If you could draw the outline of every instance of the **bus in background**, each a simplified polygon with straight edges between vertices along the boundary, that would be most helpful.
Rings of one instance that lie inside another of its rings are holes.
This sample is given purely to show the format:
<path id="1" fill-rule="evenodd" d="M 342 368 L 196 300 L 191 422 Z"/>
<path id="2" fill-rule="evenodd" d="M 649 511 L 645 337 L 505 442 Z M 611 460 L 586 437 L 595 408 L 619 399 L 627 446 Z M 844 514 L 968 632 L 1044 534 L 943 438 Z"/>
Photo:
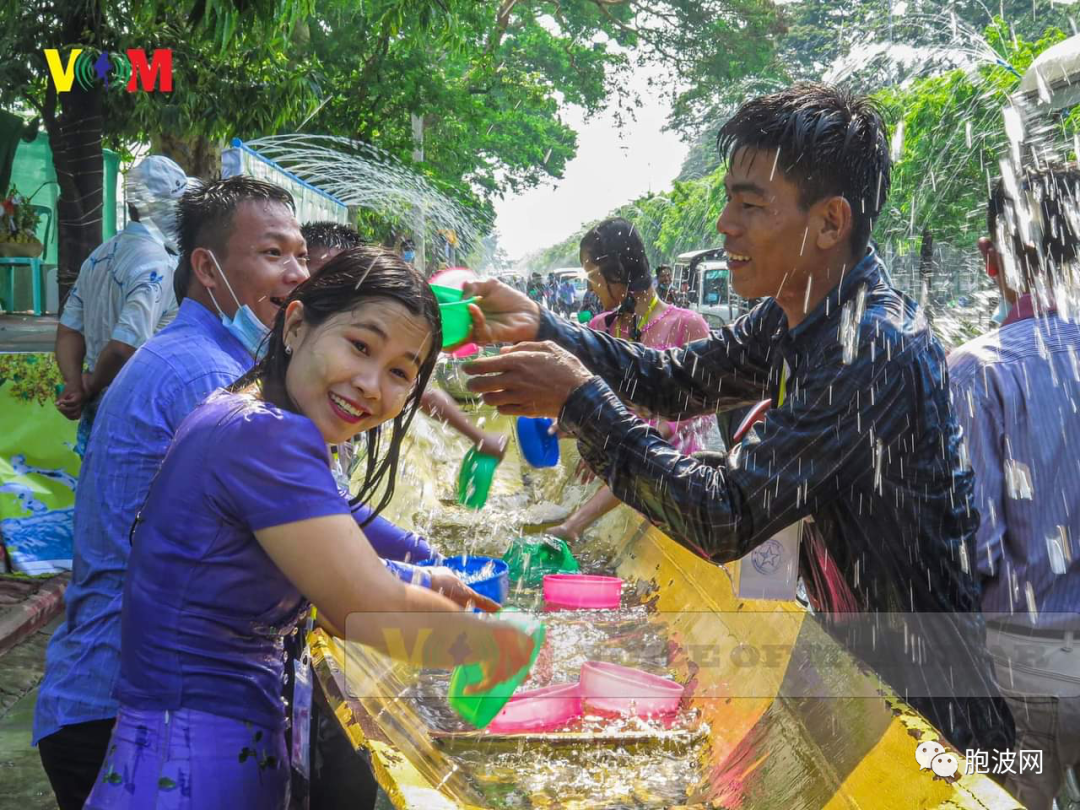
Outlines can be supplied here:
<path id="1" fill-rule="evenodd" d="M 684 282 L 688 286 L 686 306 L 702 315 L 711 328 L 715 328 L 728 324 L 749 310 L 750 306 L 747 301 L 736 294 L 731 289 L 728 265 L 722 247 L 688 252 L 679 255 L 673 264 L 672 283 L 677 296 L 681 294 Z"/>

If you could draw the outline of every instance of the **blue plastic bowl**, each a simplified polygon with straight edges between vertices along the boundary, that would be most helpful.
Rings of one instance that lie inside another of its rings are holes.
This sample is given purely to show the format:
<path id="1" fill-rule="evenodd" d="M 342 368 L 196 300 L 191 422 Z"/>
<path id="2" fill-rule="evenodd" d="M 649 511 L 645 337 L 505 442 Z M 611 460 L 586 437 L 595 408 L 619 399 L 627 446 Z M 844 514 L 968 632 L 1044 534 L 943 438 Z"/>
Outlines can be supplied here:
<path id="1" fill-rule="evenodd" d="M 538 418 L 518 417 L 517 422 L 517 435 L 522 453 L 529 464 L 535 467 L 552 467 L 559 463 L 560 455 L 558 437 L 548 432 L 554 421 L 549 418 Z"/>
<path id="2" fill-rule="evenodd" d="M 457 573 L 465 583 L 476 592 L 503 605 L 508 595 L 509 587 L 508 564 L 503 560 L 491 557 L 470 555 L 467 559 L 463 556 L 449 557 L 440 562 L 431 559 L 416 563 L 421 566 L 433 566 L 438 565 L 446 567 Z M 491 576 L 471 582 L 471 580 L 489 565 L 493 565 Z"/>

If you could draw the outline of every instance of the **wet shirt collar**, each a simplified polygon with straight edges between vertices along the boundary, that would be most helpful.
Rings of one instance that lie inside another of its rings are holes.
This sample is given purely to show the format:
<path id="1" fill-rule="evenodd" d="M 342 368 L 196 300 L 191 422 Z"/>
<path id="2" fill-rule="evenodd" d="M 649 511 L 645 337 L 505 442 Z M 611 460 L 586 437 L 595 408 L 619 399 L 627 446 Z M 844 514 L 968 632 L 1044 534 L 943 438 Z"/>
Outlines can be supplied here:
<path id="1" fill-rule="evenodd" d="M 1002 322 L 1001 327 L 1007 326 L 1020 321 L 1035 317 L 1039 314 L 1048 314 L 1056 311 L 1056 306 L 1052 304 L 1048 307 L 1044 308 L 1040 313 L 1036 312 L 1034 299 L 1030 293 L 1025 293 L 1019 297 L 1014 305 L 1010 310 L 1006 319 Z"/>
<path id="2" fill-rule="evenodd" d="M 866 255 L 850 271 L 844 272 L 840 281 L 818 305 L 794 328 L 788 329 L 786 317 L 782 318 L 775 337 L 787 336 L 790 341 L 801 341 L 811 336 L 827 324 L 831 328 L 844 303 L 855 295 L 860 285 L 864 283 L 871 285 L 880 278 L 880 261 L 873 248 L 868 247 Z"/>

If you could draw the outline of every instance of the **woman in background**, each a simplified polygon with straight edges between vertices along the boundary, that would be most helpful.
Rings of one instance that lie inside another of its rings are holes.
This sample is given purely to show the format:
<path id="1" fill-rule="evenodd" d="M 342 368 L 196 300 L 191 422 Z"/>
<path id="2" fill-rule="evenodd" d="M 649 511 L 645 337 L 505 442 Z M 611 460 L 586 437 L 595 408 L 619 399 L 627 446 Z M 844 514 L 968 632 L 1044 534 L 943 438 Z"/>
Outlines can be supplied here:
<path id="1" fill-rule="evenodd" d="M 668 304 L 657 295 L 643 242 L 633 225 L 623 218 L 613 218 L 601 222 L 585 234 L 579 245 L 580 262 L 588 275 L 590 290 L 597 295 L 605 311 L 589 321 L 589 327 L 657 349 L 674 348 L 709 335 L 708 325 L 698 313 Z M 572 542 L 577 540 L 590 526 L 620 503 L 606 486 L 602 486 L 595 494 L 563 523 L 548 532 Z M 709 427 L 711 417 L 700 417 L 679 422 L 651 419 L 648 414 L 639 414 L 661 433 L 681 454 L 689 455 L 704 448 L 703 436 Z"/>

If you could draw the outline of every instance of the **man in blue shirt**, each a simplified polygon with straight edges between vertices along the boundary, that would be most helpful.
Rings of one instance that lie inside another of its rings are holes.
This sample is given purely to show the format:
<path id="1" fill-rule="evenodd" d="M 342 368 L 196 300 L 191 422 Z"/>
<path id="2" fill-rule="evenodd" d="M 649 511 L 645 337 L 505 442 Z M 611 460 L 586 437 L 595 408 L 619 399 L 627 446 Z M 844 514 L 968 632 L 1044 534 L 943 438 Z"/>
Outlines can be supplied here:
<path id="1" fill-rule="evenodd" d="M 1015 735 L 1012 719 L 995 683 L 969 560 L 979 515 L 971 507 L 972 475 L 961 465 L 959 431 L 950 404 L 944 355 L 919 306 L 892 287 L 867 241 L 888 193 L 890 167 L 887 131 L 872 102 L 823 85 L 800 84 L 745 103 L 721 130 L 719 144 L 729 166 L 724 181 L 728 200 L 718 220 L 735 289 L 744 298 L 767 298 L 746 316 L 681 349 L 654 351 L 552 317 L 515 292 L 493 282 L 473 283 L 465 293 L 482 296 L 474 315 L 475 337 L 482 341 L 543 341 L 470 364 L 471 388 L 504 413 L 559 417 L 560 427 L 575 436 L 583 459 L 613 492 L 682 544 L 719 563 L 737 559 L 808 515 L 799 563 L 809 596 L 826 627 L 934 724 L 957 749 L 1010 750 Z M 766 418 L 715 466 L 681 454 L 625 407 L 624 400 L 673 421 L 755 403 L 769 397 L 774 403 Z"/>
<path id="2" fill-rule="evenodd" d="M 559 311 L 568 318 L 573 314 L 576 297 L 576 290 L 572 280 L 568 277 L 564 277 L 558 286 L 558 297 Z"/>
<path id="3" fill-rule="evenodd" d="M 1075 550 L 1080 534 L 1080 326 L 1075 310 L 1057 305 L 1056 294 L 1073 295 L 1066 277 L 1080 258 L 1080 231 L 1077 227 L 1079 172 L 1074 168 L 1051 166 L 1019 176 L 1016 191 L 1010 194 L 1000 179 L 988 203 L 988 236 L 978 240 L 988 273 L 996 282 L 1009 311 L 1000 328 L 958 347 L 949 357 L 950 386 L 975 479 L 974 502 L 982 517 L 976 537 L 973 567 L 983 586 L 982 607 L 987 618 L 988 642 L 1003 690 L 1017 722 L 1018 749 L 1043 751 L 1042 769 L 1012 769 L 1007 786 L 1028 810 L 1049 810 L 1068 769 L 1080 766 L 1080 560 Z"/>
<path id="4" fill-rule="evenodd" d="M 175 322 L 142 346 L 121 370 L 100 404 L 76 491 L 73 578 L 66 595 L 66 622 L 56 632 L 47 651 L 45 677 L 38 696 L 33 734 L 61 810 L 81 808 L 103 761 L 117 706 L 112 694 L 119 673 L 120 613 L 131 526 L 180 421 L 211 391 L 231 383 L 253 366 L 249 329 L 239 325 L 269 325 L 293 288 L 308 277 L 305 244 L 294 216 L 291 195 L 275 186 L 240 176 L 199 189 L 201 215 L 192 222 L 181 208 L 181 259 L 173 283 L 182 301 Z"/>
<path id="5" fill-rule="evenodd" d="M 100 395 L 135 351 L 176 316 L 177 302 L 172 288 L 175 264 L 175 206 L 191 182 L 178 165 L 164 156 L 149 156 L 128 172 L 124 181 L 131 221 L 122 231 L 98 247 L 82 265 L 77 281 L 67 298 L 57 331 L 56 359 L 66 385 L 55 406 L 68 419 L 80 419 L 76 451 L 83 455 Z"/>

